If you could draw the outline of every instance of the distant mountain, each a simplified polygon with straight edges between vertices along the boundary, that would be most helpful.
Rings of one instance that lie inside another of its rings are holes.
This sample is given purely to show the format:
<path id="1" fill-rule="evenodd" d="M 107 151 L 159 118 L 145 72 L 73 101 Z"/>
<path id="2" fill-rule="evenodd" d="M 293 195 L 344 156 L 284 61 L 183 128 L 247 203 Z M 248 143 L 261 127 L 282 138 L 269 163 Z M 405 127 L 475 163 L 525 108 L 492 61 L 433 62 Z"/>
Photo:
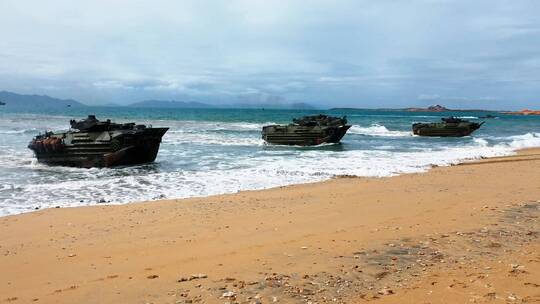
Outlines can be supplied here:
<path id="1" fill-rule="evenodd" d="M 27 95 L 4 91 L 0 91 L 0 101 L 5 104 L 5 107 L 10 108 L 32 109 L 53 108 L 57 109 L 69 107 L 84 107 L 87 106 L 75 100 L 69 99 L 59 99 L 55 98 L 45 95 Z"/>
<path id="2" fill-rule="evenodd" d="M 268 100 L 250 100 L 216 105 L 207 103 L 191 101 L 161 100 L 145 100 L 127 105 L 127 107 L 140 108 L 163 108 L 168 109 L 181 108 L 234 108 L 257 109 L 287 109 L 302 110 L 317 109 L 308 103 L 298 102 L 288 102 L 281 100 L 276 100 L 270 99 Z M 77 108 L 89 106 L 72 99 L 61 99 L 52 97 L 45 95 L 35 95 L 19 94 L 6 91 L 0 91 L 0 106 L 8 108 L 36 110 L 43 109 L 61 109 L 70 107 Z M 94 104 L 93 106 L 117 107 L 122 105 L 110 103 L 105 103 L 101 104 Z"/>
<path id="3" fill-rule="evenodd" d="M 300 102 L 298 103 L 294 103 L 290 104 L 290 108 L 293 109 L 317 109 L 314 106 L 307 103 Z"/>
<path id="4" fill-rule="evenodd" d="M 126 106 L 121 104 L 112 102 L 95 102 L 97 103 L 92 103 L 91 107 L 92 106 L 99 107 L 121 107 Z"/>
<path id="5" fill-rule="evenodd" d="M 197 102 L 190 102 L 178 101 L 170 100 L 172 101 L 162 100 L 147 100 L 138 102 L 128 105 L 129 107 L 148 108 L 213 108 L 214 106 L 208 104 Z"/>

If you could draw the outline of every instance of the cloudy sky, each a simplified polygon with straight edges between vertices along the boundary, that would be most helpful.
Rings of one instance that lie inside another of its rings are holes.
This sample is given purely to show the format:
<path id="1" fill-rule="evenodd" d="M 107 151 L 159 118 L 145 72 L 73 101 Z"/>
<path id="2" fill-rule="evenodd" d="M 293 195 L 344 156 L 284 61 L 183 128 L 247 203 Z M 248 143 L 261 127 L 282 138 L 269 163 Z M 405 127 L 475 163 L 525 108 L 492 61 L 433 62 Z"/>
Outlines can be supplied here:
<path id="1" fill-rule="evenodd" d="M 356 0 L 294 0 L 196 1 L 160 0 L 148 1 L 126 0 L 60 1 L 0 0 L 0 90 L 45 94 L 57 97 L 74 98 L 87 103 L 126 103 L 147 99 L 173 99 L 225 103 L 238 100 L 255 102 L 265 98 L 277 98 L 292 102 L 306 102 L 323 106 L 380 107 L 421 106 L 439 103 L 452 107 L 473 108 L 509 108 L 540 107 L 540 1 L 512 0 L 505 1 L 389 0 L 368 1 Z"/>

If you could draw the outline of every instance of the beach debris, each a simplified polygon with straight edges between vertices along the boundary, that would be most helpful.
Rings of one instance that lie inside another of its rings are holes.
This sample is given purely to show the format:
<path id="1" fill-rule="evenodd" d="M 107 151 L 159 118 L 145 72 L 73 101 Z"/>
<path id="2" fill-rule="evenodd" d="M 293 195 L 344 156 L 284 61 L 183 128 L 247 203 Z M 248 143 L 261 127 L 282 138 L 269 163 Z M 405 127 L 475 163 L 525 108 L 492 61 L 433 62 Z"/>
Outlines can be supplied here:
<path id="1" fill-rule="evenodd" d="M 382 271 L 380 272 L 379 272 L 375 274 L 375 278 L 379 280 L 385 277 L 391 273 L 387 271 Z"/>
<path id="2" fill-rule="evenodd" d="M 522 265 L 516 264 L 510 264 L 511 269 L 510 272 L 510 273 L 517 274 L 521 273 L 525 273 L 527 272 L 523 269 L 526 268 Z"/>
<path id="3" fill-rule="evenodd" d="M 386 287 L 382 289 L 377 292 L 378 294 L 383 295 L 390 295 L 394 293 L 393 290 L 387 287 Z"/>
<path id="4" fill-rule="evenodd" d="M 188 277 L 181 277 L 176 281 L 179 282 L 183 282 L 195 280 L 200 279 L 204 279 L 208 277 L 206 274 L 200 273 L 198 274 L 193 274 Z"/>
<path id="5" fill-rule="evenodd" d="M 227 291 L 222 294 L 222 298 L 231 298 L 236 296 L 236 293 L 233 291 Z"/>
<path id="6" fill-rule="evenodd" d="M 193 274 L 190 276 L 190 280 L 201 279 L 207 278 L 207 275 L 202 273 L 197 273 L 199 274 Z"/>
<path id="7" fill-rule="evenodd" d="M 510 301 L 515 301 L 519 298 L 514 294 L 512 293 L 506 298 Z"/>
<path id="8" fill-rule="evenodd" d="M 154 279 L 159 278 L 159 276 L 155 274 L 147 276 L 147 279 Z"/>
<path id="9" fill-rule="evenodd" d="M 495 300 L 497 297 L 495 292 L 490 292 L 486 294 L 485 293 L 484 297 L 490 300 Z"/>

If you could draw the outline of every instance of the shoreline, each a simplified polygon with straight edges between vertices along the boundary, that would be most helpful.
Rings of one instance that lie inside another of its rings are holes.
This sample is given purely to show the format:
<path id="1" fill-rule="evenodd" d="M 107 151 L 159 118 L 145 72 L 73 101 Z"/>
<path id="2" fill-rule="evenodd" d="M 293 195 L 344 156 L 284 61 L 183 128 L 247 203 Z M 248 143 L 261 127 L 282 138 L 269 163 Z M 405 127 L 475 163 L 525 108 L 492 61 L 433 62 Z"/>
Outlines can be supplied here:
<path id="1" fill-rule="evenodd" d="M 248 189 L 238 190 L 234 192 L 227 192 L 204 195 L 200 195 L 172 198 L 157 198 L 146 200 L 138 200 L 122 202 L 112 202 L 108 201 L 104 198 L 99 198 L 97 202 L 90 204 L 81 205 L 77 203 L 71 203 L 66 206 L 58 205 L 51 207 L 42 208 L 40 206 L 18 213 L 0 215 L 0 219 L 3 217 L 15 216 L 35 212 L 51 209 L 70 208 L 81 208 L 97 206 L 119 206 L 129 204 L 133 204 L 173 200 L 178 200 L 201 199 L 224 195 L 238 194 L 244 192 L 263 191 L 275 189 L 279 189 L 301 185 L 324 183 L 331 180 L 343 178 L 366 178 L 370 179 L 389 178 L 403 175 L 416 174 L 423 174 L 428 172 L 434 168 L 445 167 L 449 167 L 469 164 L 483 161 L 486 159 L 494 159 L 512 157 L 518 156 L 530 150 L 540 150 L 540 147 L 529 147 L 525 148 L 514 149 L 501 156 L 484 157 L 486 156 L 465 158 L 442 165 L 430 164 L 420 168 L 418 172 L 400 172 L 387 176 L 367 176 L 343 174 L 332 176 L 322 180 L 317 180 L 274 186 L 252 189 Z"/>
<path id="2" fill-rule="evenodd" d="M 474 271 L 491 273 L 491 278 L 499 278 L 494 270 L 500 267 L 502 285 L 483 288 L 490 297 L 523 299 L 535 296 L 539 255 L 537 211 L 540 201 L 540 149 L 525 149 L 512 156 L 491 158 L 431 169 L 423 173 L 414 173 L 382 178 L 334 178 L 326 181 L 196 198 L 52 209 L 0 217 L 0 269 L 6 270 L 0 282 L 0 302 L 79 303 L 225 303 L 270 303 L 276 301 L 287 303 L 353 303 L 376 299 L 382 303 L 396 303 L 400 298 L 437 303 L 437 299 L 422 291 L 427 288 L 435 293 L 462 303 L 471 299 L 470 291 L 480 289 L 474 284 L 457 293 L 451 288 L 425 281 L 449 271 L 459 280 L 465 281 L 477 263 L 491 265 Z M 508 278 L 508 265 L 498 261 L 521 260 Z M 508 213 L 523 220 L 509 222 Z M 504 238 L 496 235 L 502 230 L 509 232 Z M 476 301 L 485 300 L 484 295 L 479 295 Z M 504 293 L 511 287 L 514 295 Z M 523 217 L 525 209 L 530 217 Z"/>

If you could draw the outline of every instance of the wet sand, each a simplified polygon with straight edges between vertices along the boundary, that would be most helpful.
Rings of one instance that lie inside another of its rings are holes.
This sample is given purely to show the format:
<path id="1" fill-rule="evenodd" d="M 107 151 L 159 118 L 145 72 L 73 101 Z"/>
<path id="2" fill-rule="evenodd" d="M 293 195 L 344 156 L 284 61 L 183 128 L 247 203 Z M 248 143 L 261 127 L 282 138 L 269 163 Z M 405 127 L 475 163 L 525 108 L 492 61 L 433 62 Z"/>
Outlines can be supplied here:
<path id="1" fill-rule="evenodd" d="M 51 209 L 0 218 L 0 303 L 348 303 L 374 301 L 381 303 L 526 303 L 540 301 L 540 224 L 540 149 L 530 149 L 510 157 L 488 159 L 456 166 L 435 168 L 424 174 L 411 174 L 388 178 L 338 178 L 325 182 L 193 199 L 169 200 L 122 205 Z"/>

